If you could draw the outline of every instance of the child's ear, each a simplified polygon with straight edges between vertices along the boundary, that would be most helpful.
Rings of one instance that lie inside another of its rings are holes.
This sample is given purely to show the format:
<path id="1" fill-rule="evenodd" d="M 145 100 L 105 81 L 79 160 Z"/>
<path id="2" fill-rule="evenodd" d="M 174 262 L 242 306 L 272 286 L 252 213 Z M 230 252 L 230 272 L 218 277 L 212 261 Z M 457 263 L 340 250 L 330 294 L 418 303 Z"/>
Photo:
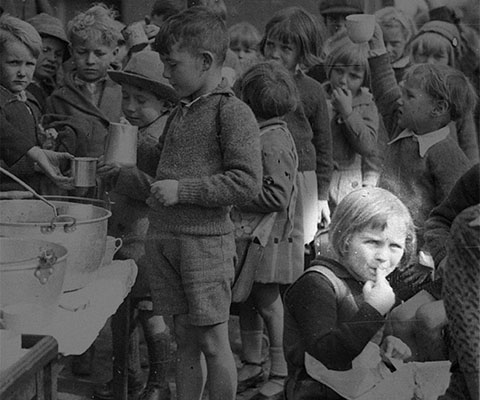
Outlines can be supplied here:
<path id="1" fill-rule="evenodd" d="M 202 69 L 203 71 L 207 71 L 212 66 L 214 62 L 214 58 L 213 53 L 212 53 L 208 51 L 204 51 L 201 55 Z"/>
<path id="2" fill-rule="evenodd" d="M 450 107 L 449 103 L 445 100 L 437 100 L 435 106 L 432 111 L 432 116 L 437 117 L 442 116 L 449 113 L 450 111 Z"/>

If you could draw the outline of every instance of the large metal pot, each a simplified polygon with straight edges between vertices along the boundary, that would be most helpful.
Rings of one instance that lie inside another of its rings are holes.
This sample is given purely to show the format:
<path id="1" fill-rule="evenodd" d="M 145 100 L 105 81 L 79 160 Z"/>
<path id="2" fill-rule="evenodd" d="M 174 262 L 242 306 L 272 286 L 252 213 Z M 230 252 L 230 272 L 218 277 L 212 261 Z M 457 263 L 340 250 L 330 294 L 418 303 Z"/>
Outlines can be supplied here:
<path id="1" fill-rule="evenodd" d="M 55 205 L 58 211 L 59 217 L 55 218 L 51 207 L 39 200 L 0 200 L 0 236 L 19 237 L 49 241 L 65 246 L 69 253 L 63 291 L 69 291 L 81 288 L 93 280 L 100 264 L 105 251 L 108 218 L 111 216 L 111 212 L 105 208 L 92 204 L 81 204 L 86 201 L 93 202 L 88 199 L 64 197 L 50 197 L 50 201 Z"/>
<path id="2" fill-rule="evenodd" d="M 49 324 L 52 317 L 57 309 L 65 277 L 67 258 L 67 250 L 64 246 L 44 241 L 16 238 L 10 238 L 0 237 L 0 307 L 3 319 L 7 329 L 19 330 L 25 332 L 32 332 Z"/>

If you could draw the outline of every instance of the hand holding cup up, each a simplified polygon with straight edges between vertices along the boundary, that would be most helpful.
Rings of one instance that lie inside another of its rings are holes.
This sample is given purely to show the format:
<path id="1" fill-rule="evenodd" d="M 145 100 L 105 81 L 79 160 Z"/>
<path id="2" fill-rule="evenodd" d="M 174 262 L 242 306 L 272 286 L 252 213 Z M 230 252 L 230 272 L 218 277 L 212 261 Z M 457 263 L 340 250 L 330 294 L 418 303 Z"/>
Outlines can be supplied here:
<path id="1" fill-rule="evenodd" d="M 384 43 L 383 32 L 379 24 L 375 22 L 375 25 L 373 35 L 369 41 L 368 42 L 369 47 L 371 51 L 384 52 L 386 52 L 385 44 Z"/>
<path id="2" fill-rule="evenodd" d="M 395 295 L 389 283 L 386 278 L 387 273 L 385 269 L 381 268 L 376 268 L 376 278 L 375 282 L 368 280 L 363 287 L 363 295 L 366 302 L 376 309 L 379 313 L 383 315 L 387 314 L 395 303 Z"/>

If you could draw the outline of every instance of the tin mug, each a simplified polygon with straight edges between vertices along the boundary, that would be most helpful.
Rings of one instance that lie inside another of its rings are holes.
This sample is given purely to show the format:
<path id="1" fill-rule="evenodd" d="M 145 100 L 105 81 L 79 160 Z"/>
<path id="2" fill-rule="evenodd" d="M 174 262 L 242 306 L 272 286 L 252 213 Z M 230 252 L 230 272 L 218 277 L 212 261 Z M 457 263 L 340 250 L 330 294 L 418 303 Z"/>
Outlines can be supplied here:
<path id="1" fill-rule="evenodd" d="M 138 127 L 132 125 L 117 123 L 110 123 L 109 129 L 106 141 L 104 159 L 105 163 L 115 163 L 124 166 L 132 166 L 136 165 L 137 159 L 137 139 Z"/>
<path id="2" fill-rule="evenodd" d="M 112 236 L 107 236 L 106 241 L 106 246 L 104 256 L 102 261 L 102 265 L 107 265 L 112 263 L 114 255 L 115 255 L 117 251 L 121 248 L 123 244 L 123 240 L 120 238 L 116 238 Z"/>
<path id="3" fill-rule="evenodd" d="M 96 176 L 97 158 L 89 157 L 75 157 L 72 161 L 72 176 L 74 179 L 74 187 L 92 187 L 96 186 Z"/>

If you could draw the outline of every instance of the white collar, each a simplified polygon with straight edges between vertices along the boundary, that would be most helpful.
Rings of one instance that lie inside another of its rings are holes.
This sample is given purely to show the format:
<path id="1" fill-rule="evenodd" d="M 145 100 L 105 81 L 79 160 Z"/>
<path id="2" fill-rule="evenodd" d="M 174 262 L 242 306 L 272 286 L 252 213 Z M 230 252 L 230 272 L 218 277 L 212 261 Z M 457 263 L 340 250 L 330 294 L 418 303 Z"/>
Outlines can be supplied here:
<path id="1" fill-rule="evenodd" d="M 411 137 L 418 142 L 419 146 L 419 155 L 423 158 L 428 150 L 433 146 L 438 143 L 446 139 L 450 132 L 448 125 L 440 129 L 423 135 L 417 135 L 412 131 L 408 129 L 403 130 L 397 137 L 388 143 L 389 145 L 399 140 L 406 138 Z"/>

